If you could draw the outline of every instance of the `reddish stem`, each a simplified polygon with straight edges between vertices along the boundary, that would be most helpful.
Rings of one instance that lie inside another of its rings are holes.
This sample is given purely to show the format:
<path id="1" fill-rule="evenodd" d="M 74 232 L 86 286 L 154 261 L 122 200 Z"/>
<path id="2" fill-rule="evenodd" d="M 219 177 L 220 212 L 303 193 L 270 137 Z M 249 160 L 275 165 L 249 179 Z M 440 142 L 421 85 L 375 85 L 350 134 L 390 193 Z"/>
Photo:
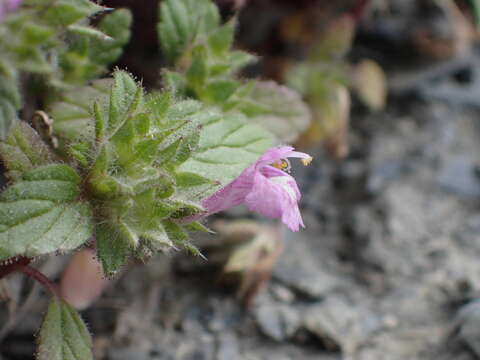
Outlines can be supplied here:
<path id="1" fill-rule="evenodd" d="M 19 257 L 12 261 L 8 260 L 8 262 L 1 264 L 0 265 L 0 279 L 8 275 L 13 272 L 17 271 L 19 265 L 20 266 L 26 266 L 32 261 L 28 258 L 23 257 Z"/>
<path id="2" fill-rule="evenodd" d="M 33 267 L 29 266 L 31 259 L 23 257 L 20 257 L 7 264 L 0 265 L 0 279 L 8 275 L 13 272 L 21 272 L 32 278 L 40 283 L 47 288 L 52 295 L 59 297 L 59 292 L 55 284 L 47 277 L 42 273 Z"/>
<path id="3" fill-rule="evenodd" d="M 56 285 L 46 276 L 42 273 L 36 269 L 28 265 L 26 265 L 18 267 L 18 271 L 22 272 L 27 275 L 34 279 L 43 285 L 49 290 L 51 294 L 57 297 L 60 297 L 58 289 Z"/>

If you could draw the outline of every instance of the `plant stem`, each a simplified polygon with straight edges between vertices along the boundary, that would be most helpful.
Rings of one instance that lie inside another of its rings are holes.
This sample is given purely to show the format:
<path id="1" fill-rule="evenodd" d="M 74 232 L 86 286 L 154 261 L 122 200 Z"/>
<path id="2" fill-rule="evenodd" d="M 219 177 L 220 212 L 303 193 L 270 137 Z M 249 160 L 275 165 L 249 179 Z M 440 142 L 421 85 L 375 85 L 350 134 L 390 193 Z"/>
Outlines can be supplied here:
<path id="1" fill-rule="evenodd" d="M 51 294 L 57 297 L 60 297 L 58 289 L 56 285 L 46 276 L 42 273 L 36 269 L 28 265 L 22 265 L 24 266 L 19 266 L 17 271 L 20 271 L 34 279 L 43 285 L 49 290 Z"/>
<path id="2" fill-rule="evenodd" d="M 13 272 L 18 271 L 18 266 L 26 266 L 32 261 L 28 258 L 23 257 L 19 257 L 14 260 L 7 263 L 0 264 L 0 279 L 1 279 L 6 276 Z"/>
<path id="3" fill-rule="evenodd" d="M 13 272 L 21 272 L 32 278 L 40 283 L 47 288 L 52 295 L 59 297 L 59 292 L 55 284 L 47 277 L 42 273 L 33 267 L 29 266 L 31 259 L 23 257 L 20 257 L 7 264 L 0 265 L 0 279 L 8 275 Z"/>

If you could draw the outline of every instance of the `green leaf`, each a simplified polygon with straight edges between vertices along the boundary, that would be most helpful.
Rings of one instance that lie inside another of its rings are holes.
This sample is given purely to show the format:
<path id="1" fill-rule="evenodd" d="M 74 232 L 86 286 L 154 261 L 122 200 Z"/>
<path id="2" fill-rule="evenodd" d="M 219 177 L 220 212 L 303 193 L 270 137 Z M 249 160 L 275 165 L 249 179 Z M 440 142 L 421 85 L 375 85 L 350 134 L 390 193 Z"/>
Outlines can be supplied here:
<path id="1" fill-rule="evenodd" d="M 94 102 L 106 104 L 112 83 L 111 79 L 94 80 L 91 85 L 67 91 L 63 93 L 61 99 L 49 105 L 48 113 L 53 120 L 53 128 L 56 136 L 64 141 L 73 142 L 80 140 L 93 140 L 94 136 L 94 120 L 92 115 Z"/>
<path id="2" fill-rule="evenodd" d="M 89 0 L 57 0 L 52 3 L 51 1 L 41 0 L 45 6 L 42 13 L 42 20 L 55 26 L 67 26 L 76 22 L 83 18 L 88 17 L 104 9 L 104 8 Z M 32 3 L 33 6 L 35 1 L 31 0 L 26 3 Z"/>
<path id="3" fill-rule="evenodd" d="M 121 233 L 116 225 L 107 223 L 103 223 L 96 226 L 95 230 L 95 234 L 97 246 L 97 254 L 102 264 L 104 272 L 107 276 L 113 276 L 127 261 L 133 250 L 132 242 Z"/>
<path id="4" fill-rule="evenodd" d="M 0 74 L 0 140 L 5 140 L 11 128 L 18 118 L 17 116 L 17 112 L 20 106 L 20 95 L 18 87 L 17 80 L 16 76 L 6 76 Z"/>
<path id="5" fill-rule="evenodd" d="M 16 182 L 0 194 L 0 260 L 16 256 L 23 256 L 32 257 L 56 251 L 64 251 L 74 249 L 88 241 L 92 234 L 92 212 L 90 206 L 78 199 L 80 194 L 80 178 L 72 168 L 63 164 L 51 164 L 38 167 L 24 174 L 21 180 Z"/>
<path id="6" fill-rule="evenodd" d="M 131 12 L 127 9 L 119 9 L 103 17 L 98 26 L 98 29 L 103 33 L 109 36 L 112 40 L 102 41 L 92 41 L 90 47 L 90 59 L 98 64 L 105 66 L 112 63 L 118 59 L 122 53 L 122 49 L 128 42 L 130 38 L 130 29 L 132 21 L 132 17 Z"/>
<path id="7" fill-rule="evenodd" d="M 25 173 L 34 169 L 35 167 L 48 164 L 55 161 L 55 157 L 46 144 L 42 141 L 37 133 L 28 125 L 24 121 L 19 121 L 11 131 L 9 136 L 6 141 L 0 143 L 0 156 L 8 171 L 7 175 L 13 180 L 20 178 Z"/>
<path id="8" fill-rule="evenodd" d="M 235 80 L 231 80 L 216 80 L 210 81 L 202 91 L 198 95 L 201 100 L 209 104 L 214 104 L 221 105 L 229 99 L 240 86 L 239 82 Z"/>
<path id="9" fill-rule="evenodd" d="M 138 87 L 134 79 L 127 73 L 123 71 L 116 71 L 114 74 L 114 82 L 110 92 L 109 117 L 108 129 L 107 134 L 111 136 L 120 129 L 128 118 L 136 109 L 140 100 L 142 89 Z"/>
<path id="10" fill-rule="evenodd" d="M 177 186 L 184 187 L 190 187 L 211 184 L 211 180 L 205 178 L 199 175 L 192 173 L 185 172 L 181 172 L 176 174 L 176 182 Z"/>
<path id="11" fill-rule="evenodd" d="M 208 228 L 204 225 L 199 222 L 195 222 L 197 221 L 190 223 L 185 225 L 184 228 L 189 231 L 194 232 L 202 232 L 207 233 L 214 234 L 214 231 Z"/>
<path id="12" fill-rule="evenodd" d="M 163 225 L 168 236 L 174 243 L 179 245 L 183 245 L 187 242 L 188 238 L 188 235 L 182 227 L 172 221 L 167 220 L 162 222 Z"/>
<path id="13" fill-rule="evenodd" d="M 49 305 L 48 310 L 40 330 L 38 339 L 37 360 L 93 360 L 92 347 L 93 345 L 91 336 L 85 324 L 76 310 L 63 300 L 56 297 L 53 297 Z"/>
<path id="14" fill-rule="evenodd" d="M 217 7 L 209 0 L 166 0 L 161 3 L 160 10 L 160 21 L 157 28 L 159 35 L 162 50 L 169 61 L 174 65 L 188 48 L 193 48 L 195 43 L 205 37 L 219 26 L 220 19 Z"/>
<path id="15" fill-rule="evenodd" d="M 236 21 L 230 21 L 225 24 L 219 28 L 209 36 L 208 42 L 211 49 L 216 56 L 220 56 L 229 50 L 233 44 L 235 31 Z"/>
<path id="16" fill-rule="evenodd" d="M 204 53 L 203 48 L 198 49 L 200 50 L 193 54 L 193 58 L 192 63 L 186 73 L 186 78 L 192 88 L 197 90 L 204 86 L 206 79 L 207 81 L 208 72 L 207 65 L 205 61 L 207 56 Z"/>
<path id="17" fill-rule="evenodd" d="M 200 137 L 198 148 L 187 161 L 179 166 L 178 171 L 183 172 L 194 173 L 206 179 L 210 180 L 210 184 L 189 187 L 187 195 L 192 199 L 204 199 L 219 189 L 225 186 L 239 176 L 242 171 L 253 163 L 269 148 L 274 145 L 272 137 L 266 130 L 259 126 L 248 122 L 246 118 L 240 114 L 230 113 L 221 117 L 209 118 L 204 121 Z"/>
<path id="18" fill-rule="evenodd" d="M 286 143 L 294 141 L 299 135 L 307 129 L 311 121 L 311 114 L 309 108 L 303 101 L 300 95 L 293 90 L 272 81 L 259 81 L 248 96 L 241 100 L 237 108 L 246 115 L 254 122 L 259 124 L 267 129 L 277 137 L 282 142 Z"/>
<path id="19" fill-rule="evenodd" d="M 80 35 L 83 35 L 87 37 L 92 37 L 90 38 L 106 41 L 112 41 L 113 39 L 109 36 L 104 33 L 103 32 L 89 26 L 79 25 L 75 24 L 70 25 L 66 28 L 69 32 Z"/>

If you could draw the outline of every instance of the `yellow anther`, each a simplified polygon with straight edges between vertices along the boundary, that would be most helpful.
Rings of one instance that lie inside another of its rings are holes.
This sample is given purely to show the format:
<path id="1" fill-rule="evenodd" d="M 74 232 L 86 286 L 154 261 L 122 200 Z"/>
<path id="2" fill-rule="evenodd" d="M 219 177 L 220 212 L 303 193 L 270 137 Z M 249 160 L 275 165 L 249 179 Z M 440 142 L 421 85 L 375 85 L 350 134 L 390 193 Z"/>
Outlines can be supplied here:
<path id="1" fill-rule="evenodd" d="M 304 166 L 307 166 L 312 162 L 313 158 L 314 157 L 308 156 L 310 157 L 301 159 L 301 161 Z"/>
<path id="2" fill-rule="evenodd" d="M 274 167 L 281 170 L 286 172 L 290 171 L 291 167 L 290 162 L 286 159 L 282 159 L 278 162 L 271 164 Z"/>

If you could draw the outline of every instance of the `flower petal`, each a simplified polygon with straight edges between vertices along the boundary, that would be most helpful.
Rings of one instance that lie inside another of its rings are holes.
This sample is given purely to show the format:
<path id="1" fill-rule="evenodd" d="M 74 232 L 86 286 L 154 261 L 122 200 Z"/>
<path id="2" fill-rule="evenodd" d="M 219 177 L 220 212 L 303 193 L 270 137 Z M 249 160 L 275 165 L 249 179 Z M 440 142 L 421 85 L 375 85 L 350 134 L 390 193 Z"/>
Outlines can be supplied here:
<path id="1" fill-rule="evenodd" d="M 209 215 L 210 214 L 216 213 L 239 205 L 243 203 L 246 196 L 250 191 L 253 184 L 253 166 L 243 171 L 241 175 L 226 186 L 202 202 L 202 204 L 207 210 Z"/>
<path id="2" fill-rule="evenodd" d="M 298 231 L 300 226 L 304 226 L 297 203 L 300 198 L 300 193 L 294 179 L 287 174 L 280 176 L 269 178 L 258 172 L 254 178 L 252 190 L 245 198 L 245 203 L 249 209 L 271 218 L 281 218 L 282 222 L 286 224 L 292 231 Z"/>

